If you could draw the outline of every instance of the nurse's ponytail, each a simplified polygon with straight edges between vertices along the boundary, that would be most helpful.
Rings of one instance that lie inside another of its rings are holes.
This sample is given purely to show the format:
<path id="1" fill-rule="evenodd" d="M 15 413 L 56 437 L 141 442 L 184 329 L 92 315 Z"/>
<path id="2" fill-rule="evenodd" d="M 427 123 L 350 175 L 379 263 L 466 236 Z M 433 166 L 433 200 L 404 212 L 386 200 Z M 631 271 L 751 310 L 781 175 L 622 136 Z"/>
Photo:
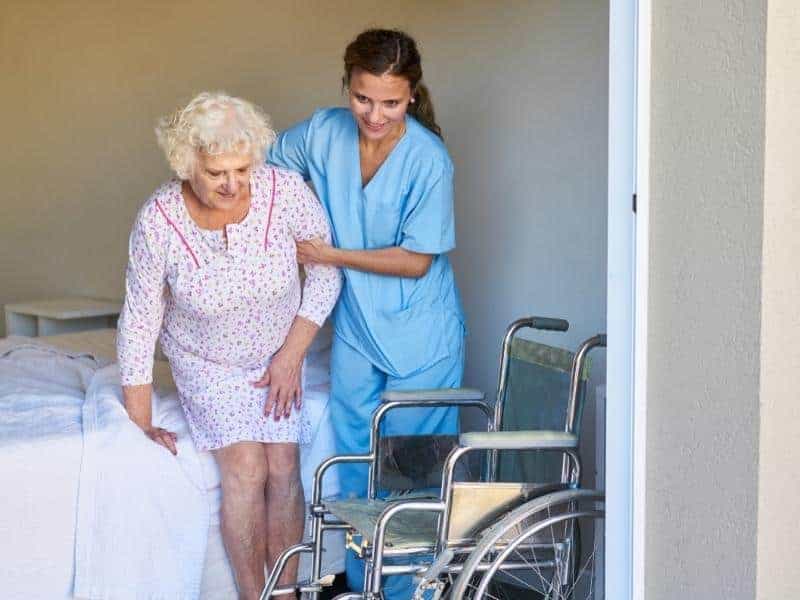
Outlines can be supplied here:
<path id="1" fill-rule="evenodd" d="M 414 98 L 415 102 L 409 106 L 409 113 L 413 116 L 422 124 L 441 138 L 442 136 L 441 129 L 436 122 L 433 104 L 430 95 L 428 88 L 422 83 L 418 83 L 415 89 Z"/>
<path id="2" fill-rule="evenodd" d="M 348 87 L 353 68 L 357 67 L 377 76 L 387 74 L 402 77 L 408 80 L 411 88 L 413 101 L 408 108 L 408 112 L 427 128 L 438 136 L 442 137 L 441 129 L 436 122 L 434 110 L 429 91 L 422 81 L 421 58 L 414 39 L 405 33 L 397 30 L 371 29 L 361 33 L 347 46 L 344 57 L 345 74 L 343 78 L 343 86 Z"/>

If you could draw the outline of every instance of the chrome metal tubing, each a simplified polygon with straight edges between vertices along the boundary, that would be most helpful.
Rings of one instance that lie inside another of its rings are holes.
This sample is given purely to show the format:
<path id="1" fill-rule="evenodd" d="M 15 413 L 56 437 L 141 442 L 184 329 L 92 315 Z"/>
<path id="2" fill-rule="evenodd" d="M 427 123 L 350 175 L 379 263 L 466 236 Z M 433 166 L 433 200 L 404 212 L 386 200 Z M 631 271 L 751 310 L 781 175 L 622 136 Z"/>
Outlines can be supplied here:
<path id="1" fill-rule="evenodd" d="M 575 511 L 543 520 L 539 522 L 510 544 L 494 559 L 491 568 L 487 569 L 479 587 L 476 592 L 476 598 L 483 598 L 490 581 L 505 560 L 522 542 L 554 524 L 568 520 L 573 521 L 578 518 L 599 518 L 604 516 L 604 512 L 597 510 L 585 510 L 583 511 Z"/>
<path id="2" fill-rule="evenodd" d="M 606 346 L 606 334 L 598 334 L 582 342 L 574 355 L 570 373 L 570 382 L 565 431 L 571 433 L 577 433 L 576 423 L 578 404 L 578 396 L 580 388 L 580 379 L 586 360 L 588 353 L 594 348 Z M 562 482 L 567 482 L 569 479 L 568 462 L 565 456 L 562 462 Z"/>
<path id="3" fill-rule="evenodd" d="M 483 400 L 433 399 L 428 400 L 400 401 L 387 401 L 382 403 L 372 415 L 370 435 L 370 455 L 375 461 L 378 455 L 379 431 L 382 420 L 388 412 L 396 408 L 427 407 L 433 408 L 438 407 L 472 407 L 481 409 L 484 413 L 491 426 L 493 409 L 490 404 Z M 377 467 L 373 463 L 368 473 L 368 486 L 367 495 L 368 499 L 374 499 L 377 493 L 376 484 Z"/>
<path id="4" fill-rule="evenodd" d="M 371 569 L 366 569 L 364 590 L 366 594 L 380 594 L 383 565 L 383 549 L 385 542 L 386 529 L 388 524 L 394 516 L 402 512 L 413 511 L 421 511 L 442 513 L 445 507 L 441 501 L 415 501 L 394 504 L 386 508 L 381 514 L 375 526 L 373 541 L 373 553 Z"/>
<path id="5" fill-rule="evenodd" d="M 537 321 L 543 320 L 539 317 L 529 317 L 516 320 L 509 325 L 503 339 L 498 380 L 494 410 L 493 431 L 500 431 L 502 424 L 505 398 L 511 354 L 511 348 L 513 339 L 518 331 L 523 328 L 532 328 L 537 329 Z M 489 454 L 487 480 L 495 481 L 497 477 L 498 463 L 498 450 L 491 450 Z M 568 323 L 564 320 L 565 327 L 556 330 L 567 331 Z M 550 326 L 545 329 L 552 329 Z"/>
<path id="6" fill-rule="evenodd" d="M 446 460 L 440 493 L 440 500 L 444 505 L 444 511 L 439 521 L 437 542 L 435 552 L 439 554 L 447 545 L 447 534 L 451 518 L 453 487 L 453 481 L 456 464 L 463 456 L 472 451 L 485 449 L 466 446 L 459 446 L 451 451 Z M 579 455 L 576 449 L 566 448 L 542 448 L 535 451 L 550 452 L 561 452 L 573 462 L 572 476 L 569 483 L 576 488 L 580 480 L 581 470 L 581 464 Z"/>
<path id="7" fill-rule="evenodd" d="M 440 494 L 440 501 L 444 506 L 443 513 L 439 520 L 438 527 L 438 538 L 436 542 L 435 554 L 442 552 L 446 545 L 447 539 L 447 533 L 451 519 L 453 486 L 454 473 L 457 462 L 465 455 L 470 452 L 473 448 L 460 446 L 453 449 L 448 456 L 445 463 Z"/>
<path id="8" fill-rule="evenodd" d="M 315 471 L 312 486 L 312 499 L 310 511 L 312 519 L 312 539 L 310 545 L 312 549 L 312 568 L 311 577 L 312 581 L 318 581 L 321 576 L 323 535 L 325 531 L 336 529 L 348 529 L 349 525 L 341 523 L 325 523 L 324 518 L 327 513 L 322 504 L 322 482 L 326 471 L 332 466 L 337 464 L 366 462 L 371 464 L 374 460 L 374 455 L 335 455 L 323 461 Z M 319 597 L 317 592 L 312 591 L 312 599 L 315 600 Z"/>
<path id="9" fill-rule="evenodd" d="M 374 455 L 370 454 L 362 455 L 335 455 L 325 460 L 319 465 L 315 471 L 312 487 L 312 505 L 317 506 L 321 505 L 321 496 L 322 478 L 327 469 L 336 464 L 345 463 L 355 463 L 362 462 L 369 463 L 375 459 Z"/>
<path id="10" fill-rule="evenodd" d="M 281 553 L 274 567 L 271 571 L 259 600 L 266 600 L 272 597 L 274 592 L 286 593 L 296 590 L 298 586 L 294 586 L 287 588 L 275 589 L 279 578 L 288 560 L 297 554 L 314 551 L 310 544 L 296 544 L 288 548 Z"/>
<path id="11" fill-rule="evenodd" d="M 577 407 L 581 373 L 584 369 L 586 357 L 591 350 L 597 347 L 605 347 L 605 335 L 596 335 L 586 340 L 580 345 L 573 358 L 570 376 L 569 398 L 567 410 L 567 421 L 565 431 L 575 433 L 575 422 L 577 415 Z"/>

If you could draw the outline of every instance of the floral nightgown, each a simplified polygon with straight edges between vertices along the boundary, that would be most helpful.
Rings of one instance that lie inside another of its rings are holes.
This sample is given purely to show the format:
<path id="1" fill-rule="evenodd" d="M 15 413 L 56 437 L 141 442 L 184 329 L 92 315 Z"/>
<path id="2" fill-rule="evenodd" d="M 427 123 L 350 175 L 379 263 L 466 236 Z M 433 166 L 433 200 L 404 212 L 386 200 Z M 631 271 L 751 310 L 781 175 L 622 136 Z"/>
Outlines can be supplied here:
<path id="1" fill-rule="evenodd" d="M 339 269 L 327 266 L 307 266 L 302 292 L 296 259 L 296 241 L 322 237 L 330 243 L 330 231 L 323 209 L 303 180 L 295 173 L 274 167 L 258 166 L 251 171 L 251 208 L 242 222 L 225 226 L 226 241 L 222 231 L 202 230 L 191 218 L 181 195 L 181 181 L 171 180 L 158 189 L 139 212 L 131 234 L 124 306 L 119 320 L 117 346 L 122 385 L 151 383 L 154 346 L 159 333 L 195 443 L 200 450 L 217 449 L 239 441 L 308 442 L 309 427 L 302 410 L 278 421 L 263 414 L 268 389 L 251 386 L 263 373 L 272 355 L 280 348 L 297 314 L 321 325 L 334 307 L 341 285 Z"/>

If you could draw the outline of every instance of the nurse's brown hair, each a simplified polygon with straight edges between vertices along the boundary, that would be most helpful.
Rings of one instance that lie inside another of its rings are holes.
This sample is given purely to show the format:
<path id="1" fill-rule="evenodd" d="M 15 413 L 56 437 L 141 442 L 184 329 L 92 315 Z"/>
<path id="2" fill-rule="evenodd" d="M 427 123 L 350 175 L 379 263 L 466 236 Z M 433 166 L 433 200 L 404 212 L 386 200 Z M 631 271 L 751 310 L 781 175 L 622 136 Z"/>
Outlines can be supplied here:
<path id="1" fill-rule="evenodd" d="M 371 29 L 361 33 L 347 46 L 344 56 L 345 73 L 343 79 L 343 86 L 348 87 L 353 68 L 357 67 L 373 75 L 380 76 L 386 74 L 402 77 L 409 82 L 414 102 L 409 104 L 408 112 L 427 128 L 442 138 L 441 128 L 437 125 L 433 106 L 428 89 L 421 82 L 422 74 L 421 58 L 414 39 L 400 30 Z"/>

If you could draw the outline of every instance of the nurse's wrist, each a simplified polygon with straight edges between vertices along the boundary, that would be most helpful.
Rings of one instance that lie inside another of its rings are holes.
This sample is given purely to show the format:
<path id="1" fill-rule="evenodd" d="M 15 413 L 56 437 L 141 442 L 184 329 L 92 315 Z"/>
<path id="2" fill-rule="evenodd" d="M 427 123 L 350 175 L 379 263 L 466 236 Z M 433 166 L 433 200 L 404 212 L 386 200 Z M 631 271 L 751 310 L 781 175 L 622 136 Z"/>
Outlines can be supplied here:
<path id="1" fill-rule="evenodd" d="M 322 262 L 327 265 L 340 267 L 344 265 L 341 262 L 342 257 L 344 252 L 340 249 L 330 245 L 328 245 L 323 249 L 322 254 Z"/>

